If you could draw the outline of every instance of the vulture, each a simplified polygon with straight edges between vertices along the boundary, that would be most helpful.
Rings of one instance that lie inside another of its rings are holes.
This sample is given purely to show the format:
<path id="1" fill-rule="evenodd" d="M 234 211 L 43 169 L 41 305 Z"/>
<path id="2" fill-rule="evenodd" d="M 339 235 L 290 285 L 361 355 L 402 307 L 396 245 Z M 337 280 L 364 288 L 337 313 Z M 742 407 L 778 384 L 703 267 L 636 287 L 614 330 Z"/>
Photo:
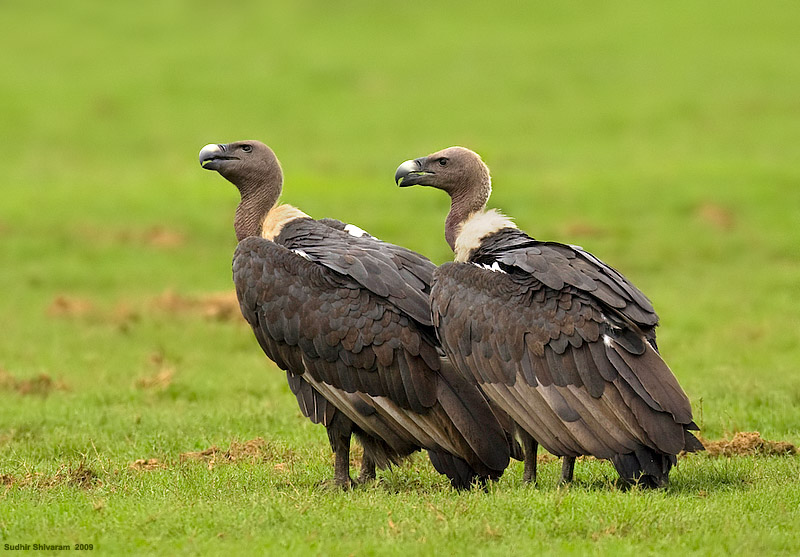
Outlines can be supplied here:
<path id="1" fill-rule="evenodd" d="M 610 460 L 625 483 L 657 488 L 666 485 L 678 452 L 704 449 L 689 430 L 697 430 L 689 400 L 658 351 L 654 332 L 659 319 L 647 297 L 615 269 L 578 246 L 534 240 L 498 211 L 485 209 L 491 190 L 490 172 L 478 154 L 463 147 L 452 147 L 399 165 L 394 180 L 400 187 L 419 185 L 442 189 L 451 197 L 451 207 L 445 222 L 445 237 L 456 259 L 435 269 L 430 299 L 433 322 L 445 353 L 460 373 L 478 384 L 486 396 L 514 419 L 525 450 L 525 479 L 535 479 L 535 457 L 538 443 L 553 454 L 565 457 L 561 481 L 571 481 L 575 456 L 587 455 Z"/>
<path id="2" fill-rule="evenodd" d="M 198 154 L 202 168 L 216 171 L 238 188 L 241 200 L 235 212 L 234 227 L 238 242 L 232 262 L 233 277 L 240 308 L 265 354 L 286 372 L 288 382 L 304 416 L 325 426 L 335 459 L 334 481 L 343 487 L 350 486 L 349 457 L 351 435 L 355 434 L 365 450 L 358 481 L 374 480 L 376 467 L 385 468 L 417 450 L 426 449 L 436 470 L 446 475 L 455 489 L 468 488 L 473 482 L 499 478 L 509 462 L 512 447 L 518 446 L 493 412 L 482 392 L 458 373 L 442 353 L 433 330 L 428 299 L 434 264 L 415 252 L 376 239 L 358 228 L 332 219 L 315 220 L 293 206 L 278 203 L 284 181 L 281 166 L 271 148 L 258 141 L 241 141 L 228 144 L 208 144 Z"/>

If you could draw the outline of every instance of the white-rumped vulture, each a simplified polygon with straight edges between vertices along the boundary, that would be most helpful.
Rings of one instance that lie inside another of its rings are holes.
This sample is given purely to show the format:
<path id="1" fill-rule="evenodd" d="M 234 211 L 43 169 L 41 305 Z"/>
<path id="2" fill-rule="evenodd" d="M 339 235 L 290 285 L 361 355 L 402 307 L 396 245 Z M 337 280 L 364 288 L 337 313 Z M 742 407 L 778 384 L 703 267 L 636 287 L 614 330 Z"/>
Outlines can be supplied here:
<path id="1" fill-rule="evenodd" d="M 488 397 L 508 413 L 524 432 L 526 476 L 535 479 L 535 450 L 538 442 L 553 454 L 566 457 L 562 480 L 570 480 L 575 456 L 588 455 L 611 460 L 623 481 L 649 487 L 664 486 L 678 453 L 703 449 L 689 430 L 696 430 L 689 400 L 656 349 L 655 334 L 658 318 L 649 300 L 619 272 L 577 246 L 534 240 L 497 211 L 484 209 L 492 189 L 489 170 L 477 154 L 463 147 L 453 147 L 404 163 L 396 170 L 395 181 L 399 186 L 424 185 L 444 190 L 451 196 L 451 208 L 445 222 L 445 238 L 455 254 L 455 262 L 442 265 L 435 272 L 431 297 L 432 317 L 444 350 L 460 373 L 477 381 Z"/>
<path id="2" fill-rule="evenodd" d="M 375 467 L 386 467 L 420 448 L 428 449 L 433 466 L 459 488 L 467 488 L 473 481 L 499 477 L 508 464 L 513 441 L 501 427 L 480 390 L 459 375 L 439 350 L 431 320 L 428 297 L 434 264 L 415 252 L 375 239 L 354 226 L 328 219 L 317 221 L 292 206 L 278 203 L 283 181 L 281 166 L 270 148 L 256 140 L 207 145 L 200 151 L 200 162 L 204 169 L 215 170 L 238 188 L 241 198 L 233 221 L 238 243 L 233 260 L 233 277 L 242 312 L 267 356 L 287 373 L 288 382 L 305 416 L 326 426 L 335 461 L 335 482 L 350 486 L 349 451 L 351 434 L 355 434 L 366 450 L 359 480 L 375 478 Z"/>

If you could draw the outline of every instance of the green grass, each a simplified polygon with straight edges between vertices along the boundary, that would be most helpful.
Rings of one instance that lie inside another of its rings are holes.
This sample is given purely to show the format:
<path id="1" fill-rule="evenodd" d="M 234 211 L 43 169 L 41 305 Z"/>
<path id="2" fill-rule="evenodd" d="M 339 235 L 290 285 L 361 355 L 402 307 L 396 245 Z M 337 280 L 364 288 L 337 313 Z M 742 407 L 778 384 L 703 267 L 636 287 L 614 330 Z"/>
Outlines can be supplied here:
<path id="1" fill-rule="evenodd" d="M 766 438 L 800 443 L 800 52 L 797 4 L 570 2 L 532 8 L 467 1 L 435 3 L 295 2 L 269 7 L 264 2 L 144 2 L 133 4 L 80 1 L 47 6 L 16 2 L 0 7 L 0 141 L 4 154 L 0 233 L 0 523 L 2 543 L 91 543 L 102 553 L 227 554 L 250 550 L 275 554 L 664 554 L 795 553 L 799 545 L 800 457 L 689 457 L 680 461 L 667 491 L 619 491 L 608 463 L 579 461 L 573 487 L 557 488 L 558 463 L 543 463 L 539 487 L 522 486 L 519 463 L 487 492 L 454 493 L 421 456 L 380 475 L 377 485 L 342 493 L 328 486 L 333 467 L 324 430 L 302 418 L 282 375 L 265 360 L 246 325 L 203 317 L 203 308 L 166 306 L 158 300 L 168 290 L 195 297 L 229 290 L 236 191 L 218 176 L 201 170 L 195 155 L 204 144 L 256 137 L 272 145 L 287 172 L 284 199 L 316 217 L 338 217 L 443 262 L 451 257 L 443 238 L 446 197 L 423 189 L 397 190 L 391 178 L 400 161 L 458 143 L 480 151 L 493 171 L 493 201 L 535 237 L 581 244 L 625 273 L 651 297 L 662 318 L 658 344 L 690 398 L 706 439 L 757 429 Z M 260 437 L 268 443 L 257 459 L 180 462 L 180 454 Z M 20 383 L 43 374 L 54 382 L 29 395 Z M 173 370 L 165 385 L 142 389 L 139 380 Z M 131 470 L 131 462 L 158 458 L 157 470 Z M 52 307 L 58 297 L 78 305 L 59 314 Z"/>

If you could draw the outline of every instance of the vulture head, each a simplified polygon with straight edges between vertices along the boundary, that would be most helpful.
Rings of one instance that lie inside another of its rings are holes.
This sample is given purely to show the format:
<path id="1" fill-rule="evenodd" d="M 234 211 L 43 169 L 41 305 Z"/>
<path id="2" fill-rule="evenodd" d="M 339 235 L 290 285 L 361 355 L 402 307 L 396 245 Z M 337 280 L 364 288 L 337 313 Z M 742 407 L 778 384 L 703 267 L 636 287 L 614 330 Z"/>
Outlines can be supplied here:
<path id="1" fill-rule="evenodd" d="M 263 188 L 270 189 L 275 189 L 275 197 L 279 196 L 282 185 L 282 171 L 278 160 L 274 153 L 267 145 L 254 140 L 232 142 L 228 144 L 209 144 L 202 148 L 199 154 L 199 162 L 204 169 L 216 171 L 238 188 L 243 197 Z"/>
<path id="2" fill-rule="evenodd" d="M 447 148 L 424 157 L 406 161 L 399 166 L 395 175 L 395 180 L 398 186 L 403 187 L 415 185 L 428 186 L 443 190 L 453 197 L 460 197 L 471 194 L 484 193 L 487 199 L 490 191 L 491 180 L 488 168 L 477 153 L 463 147 L 456 146 Z"/>
<path id="3" fill-rule="evenodd" d="M 477 153 L 463 147 L 456 146 L 447 148 L 424 157 L 406 161 L 399 166 L 395 174 L 395 182 L 401 187 L 416 185 L 427 186 L 443 190 L 451 197 L 451 209 L 445 222 L 445 239 L 455 251 L 456 240 L 460 232 L 462 223 L 472 215 L 483 211 L 491 193 L 491 180 L 488 168 Z"/>
<path id="4" fill-rule="evenodd" d="M 214 170 L 236 186 L 240 193 L 241 201 L 237 207 L 234 222 L 237 237 L 240 241 L 248 236 L 260 235 L 262 225 L 268 212 L 277 202 L 282 190 L 283 174 L 280 164 L 272 150 L 266 145 L 258 141 L 249 140 L 225 144 L 209 144 L 202 148 L 199 154 L 199 160 L 202 167 L 208 170 Z"/>

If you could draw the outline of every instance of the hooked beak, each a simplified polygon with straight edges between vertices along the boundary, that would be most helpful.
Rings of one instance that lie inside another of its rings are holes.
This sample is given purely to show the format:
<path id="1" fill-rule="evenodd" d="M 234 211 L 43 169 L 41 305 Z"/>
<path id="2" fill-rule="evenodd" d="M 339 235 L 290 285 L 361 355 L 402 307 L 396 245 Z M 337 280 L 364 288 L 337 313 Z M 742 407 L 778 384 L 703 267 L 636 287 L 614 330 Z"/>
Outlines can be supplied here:
<path id="1" fill-rule="evenodd" d="M 199 160 L 202 167 L 208 170 L 219 170 L 222 161 L 229 160 L 234 160 L 238 158 L 225 155 L 227 149 L 227 145 L 219 144 L 208 144 L 202 148 L 199 154 Z"/>
<path id="2" fill-rule="evenodd" d="M 426 185 L 422 183 L 425 177 L 434 174 L 433 172 L 422 170 L 423 163 L 425 162 L 425 158 L 418 158 L 420 159 L 408 160 L 401 164 L 397 169 L 395 175 L 395 181 L 398 186 L 402 187 L 406 187 L 414 185 Z"/>

